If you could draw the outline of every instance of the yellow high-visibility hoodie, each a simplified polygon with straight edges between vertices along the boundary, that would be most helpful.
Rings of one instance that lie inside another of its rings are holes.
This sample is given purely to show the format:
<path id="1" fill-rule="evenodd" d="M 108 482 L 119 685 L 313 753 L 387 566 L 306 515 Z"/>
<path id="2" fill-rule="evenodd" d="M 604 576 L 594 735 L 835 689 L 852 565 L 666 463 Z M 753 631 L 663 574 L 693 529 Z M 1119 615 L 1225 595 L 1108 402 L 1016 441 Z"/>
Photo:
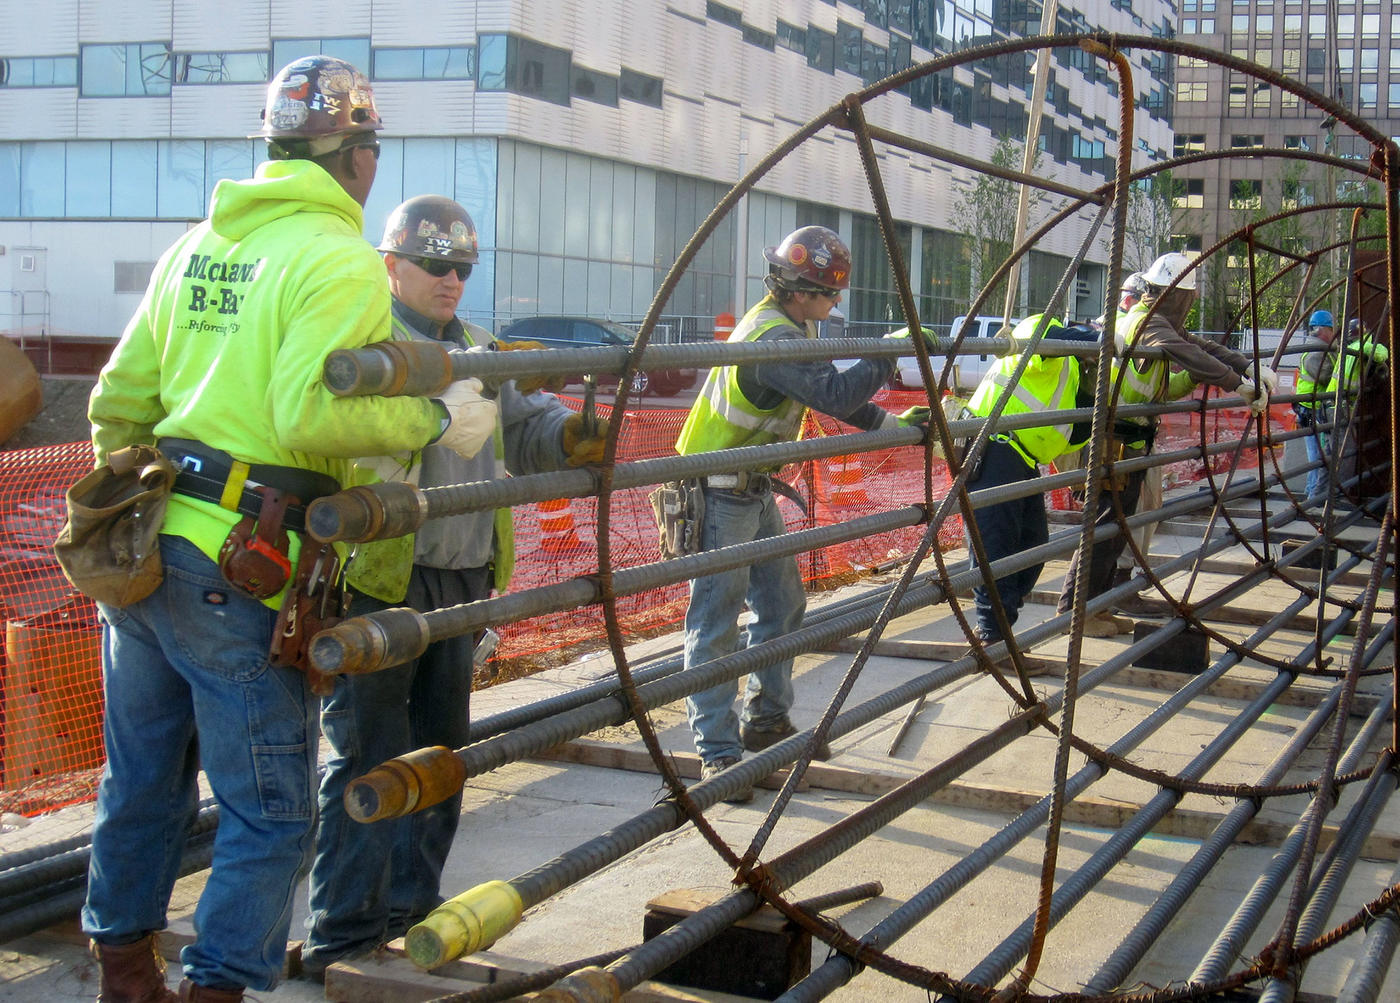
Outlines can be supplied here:
<path id="1" fill-rule="evenodd" d="M 327 474 L 348 486 L 353 458 L 420 448 L 441 433 L 439 407 L 424 397 L 334 397 L 322 382 L 323 362 L 331 350 L 356 348 L 390 337 L 390 296 L 383 261 L 362 235 L 362 209 L 326 171 L 307 160 L 262 163 L 251 180 L 218 182 L 212 195 L 210 217 L 175 242 L 158 261 L 143 299 L 99 377 L 88 404 L 97 463 L 119 448 L 168 436 L 197 440 L 251 464 L 278 464 Z M 237 512 L 177 494 L 171 500 L 161 532 L 186 537 L 213 560 L 230 528 L 242 517 Z"/>

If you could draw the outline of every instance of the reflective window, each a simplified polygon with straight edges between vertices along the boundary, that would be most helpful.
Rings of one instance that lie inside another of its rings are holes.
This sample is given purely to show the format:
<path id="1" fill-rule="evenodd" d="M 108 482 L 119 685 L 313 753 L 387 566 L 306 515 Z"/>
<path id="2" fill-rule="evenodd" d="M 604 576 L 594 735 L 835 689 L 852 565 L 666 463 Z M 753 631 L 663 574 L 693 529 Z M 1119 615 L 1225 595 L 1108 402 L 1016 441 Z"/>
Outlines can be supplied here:
<path id="1" fill-rule="evenodd" d="M 1363 49 L 1360 53 L 1360 59 L 1359 66 L 1362 71 L 1368 71 L 1373 72 L 1378 70 L 1379 66 L 1379 52 L 1375 49 Z"/>
<path id="2" fill-rule="evenodd" d="M 370 40 L 366 37 L 349 37 L 345 38 L 299 38 L 273 40 L 271 65 L 274 73 L 300 57 L 310 55 L 323 54 L 344 60 L 366 73 L 370 66 Z"/>
<path id="3" fill-rule="evenodd" d="M 173 73 L 172 56 L 168 42 L 81 46 L 81 95 L 90 97 L 113 96 L 169 96 Z"/>
<path id="4" fill-rule="evenodd" d="M 835 72 L 835 36 L 811 25 L 806 32 L 806 55 L 808 66 L 830 74 Z"/>
<path id="5" fill-rule="evenodd" d="M 1400 110 L 1400 82 L 1393 82 L 1388 84 L 1388 103 L 1392 113 L 1393 114 Z M 0 161 L 0 177 L 3 177 L 4 168 L 3 161 Z"/>
<path id="6" fill-rule="evenodd" d="M 571 88 L 571 54 L 569 50 L 546 45 L 531 39 L 509 35 L 480 35 L 478 39 L 478 89 L 486 91 L 505 91 L 534 97 L 565 106 L 569 105 Z"/>
<path id="7" fill-rule="evenodd" d="M 205 215 L 207 204 L 205 197 L 205 143 L 201 141 L 184 140 L 180 141 L 161 141 L 157 143 L 157 214 L 162 217 L 199 219 Z"/>
<path id="8" fill-rule="evenodd" d="M 619 92 L 621 97 L 658 108 L 662 107 L 663 80 L 622 67 L 619 79 Z"/>
<path id="9" fill-rule="evenodd" d="M 65 183 L 65 155 L 63 142 L 19 143 L 20 155 L 19 215 L 30 217 L 62 217 L 64 213 Z"/>
<path id="10" fill-rule="evenodd" d="M 114 217 L 147 218 L 156 216 L 157 144 L 153 141 L 113 142 L 111 154 L 111 212 Z"/>
<path id="11" fill-rule="evenodd" d="M 253 52 L 220 52 L 179 54 L 175 56 L 176 82 L 194 84 L 239 83 L 265 82 L 270 78 L 269 55 L 266 51 Z"/>
<path id="12" fill-rule="evenodd" d="M 582 99 L 614 107 L 618 105 L 619 82 L 617 77 L 575 65 L 573 71 L 572 94 Z"/>
<path id="13" fill-rule="evenodd" d="M 779 20 L 777 24 L 776 41 L 777 46 L 796 52 L 806 54 L 806 30 Z"/>
<path id="14" fill-rule="evenodd" d="M 66 186 L 64 215 L 71 217 L 108 217 L 111 213 L 109 178 L 111 174 L 111 142 L 69 142 L 64 144 Z"/>
<path id="15" fill-rule="evenodd" d="M 1369 83 L 1362 83 L 1358 85 L 1357 94 L 1359 101 L 1359 107 L 1362 109 L 1374 109 L 1377 107 L 1378 93 L 1378 85 L 1373 82 Z"/>
<path id="16" fill-rule="evenodd" d="M 373 52 L 372 78 L 387 80 L 449 79 L 472 79 L 476 76 L 475 48 L 471 46 L 454 47 L 412 48 L 376 48 Z"/>
<path id="17" fill-rule="evenodd" d="M 78 59 L 73 56 L 55 56 L 51 57 L 16 57 L 0 58 L 0 86 L 19 87 L 76 86 Z"/>
<path id="18" fill-rule="evenodd" d="M 21 152 L 20 145 L 12 143 L 0 143 L 0 217 L 18 217 L 20 213 L 20 174 Z"/>
<path id="19" fill-rule="evenodd" d="M 859 26 L 838 21 L 837 34 L 837 68 L 857 76 L 861 75 L 862 43 L 862 32 Z"/>

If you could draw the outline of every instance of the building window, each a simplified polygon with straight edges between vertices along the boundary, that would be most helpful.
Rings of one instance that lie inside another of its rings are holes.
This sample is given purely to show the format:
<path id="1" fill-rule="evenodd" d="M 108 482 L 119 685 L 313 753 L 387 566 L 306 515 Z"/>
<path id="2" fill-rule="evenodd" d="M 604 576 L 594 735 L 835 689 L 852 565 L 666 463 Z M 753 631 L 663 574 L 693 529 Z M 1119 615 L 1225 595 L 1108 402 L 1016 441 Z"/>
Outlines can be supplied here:
<path id="1" fill-rule="evenodd" d="M 753 26 L 746 24 L 742 26 L 743 38 L 746 43 L 770 51 L 775 50 L 775 35 Z"/>
<path id="2" fill-rule="evenodd" d="M 80 95 L 90 97 L 123 96 L 169 96 L 173 75 L 172 56 L 168 42 L 152 42 L 105 45 L 88 45 L 80 47 L 81 71 Z"/>
<path id="3" fill-rule="evenodd" d="M 1247 35 L 1249 31 L 1251 18 L 1247 15 L 1234 15 L 1232 18 L 1231 29 L 1234 34 Z"/>
<path id="4" fill-rule="evenodd" d="M 1178 102 L 1205 102 L 1208 98 L 1207 81 L 1178 81 L 1176 87 L 1176 97 Z"/>
<path id="5" fill-rule="evenodd" d="M 272 67 L 275 72 L 295 60 L 308 55 L 322 54 L 344 60 L 362 71 L 367 71 L 372 63 L 369 37 L 345 37 L 341 38 L 292 38 L 273 41 Z"/>
<path id="6" fill-rule="evenodd" d="M 864 0 L 863 7 L 867 24 L 885 29 L 888 25 L 888 0 Z M 858 7 L 863 5 L 858 3 Z"/>
<path id="7" fill-rule="evenodd" d="M 806 32 L 806 56 L 809 67 L 831 74 L 835 72 L 835 36 L 814 26 L 809 26 Z"/>
<path id="8" fill-rule="evenodd" d="M 1274 27 L 1274 19 L 1273 15 L 1267 14 L 1260 14 L 1255 17 L 1254 27 L 1256 35 L 1267 35 L 1272 34 Z"/>
<path id="9" fill-rule="evenodd" d="M 778 47 L 806 55 L 806 30 L 779 20 L 776 29 L 776 43 Z"/>
<path id="10" fill-rule="evenodd" d="M 372 78 L 382 80 L 463 79 L 474 79 L 476 75 L 476 50 L 471 46 L 411 48 L 377 48 L 373 50 Z"/>
<path id="11" fill-rule="evenodd" d="M 742 28 L 742 12 L 709 0 L 706 4 L 706 14 L 708 18 L 735 28 Z"/>
<path id="12" fill-rule="evenodd" d="M 1359 108 L 1363 110 L 1373 110 L 1377 108 L 1378 94 L 1378 83 L 1370 82 L 1359 84 L 1357 90 Z"/>
<path id="13" fill-rule="evenodd" d="M 1301 35 L 1302 19 L 1302 14 L 1285 14 L 1283 19 L 1284 33 L 1286 37 L 1295 37 Z"/>
<path id="14" fill-rule="evenodd" d="M 1380 27 L 1380 15 L 1377 13 L 1368 13 L 1362 15 L 1362 37 L 1365 39 L 1378 39 Z"/>
<path id="15" fill-rule="evenodd" d="M 1231 148 L 1236 150 L 1241 149 L 1248 149 L 1263 148 L 1264 144 L 1264 135 L 1240 135 L 1238 134 L 1231 137 Z"/>
<path id="16" fill-rule="evenodd" d="M 1312 148 L 1312 141 L 1311 137 L 1299 135 L 1285 135 L 1283 142 L 1283 148 L 1291 150 L 1297 150 L 1305 152 L 1311 152 Z"/>
<path id="17" fill-rule="evenodd" d="M 76 86 L 78 74 L 78 59 L 72 55 L 51 57 L 20 57 L 0 58 L 0 86 L 16 87 Z"/>
<path id="18" fill-rule="evenodd" d="M 838 62 L 837 68 L 857 76 L 861 76 L 862 42 L 862 32 L 859 26 L 838 21 L 837 34 Z"/>
<path id="19" fill-rule="evenodd" d="M 1176 133 L 1174 141 L 1174 157 L 1181 157 L 1191 153 L 1205 152 L 1205 134 L 1192 134 Z"/>
<path id="20" fill-rule="evenodd" d="M 572 95 L 581 99 L 616 107 L 619 99 L 619 82 L 617 77 L 574 65 L 573 70 Z"/>
<path id="21" fill-rule="evenodd" d="M 1229 208 L 1233 210 L 1257 210 L 1262 208 L 1262 181 L 1250 179 L 1237 179 L 1230 182 Z"/>
<path id="22" fill-rule="evenodd" d="M 1354 63 L 1354 51 L 1349 49 L 1339 49 L 1337 52 L 1337 67 L 1338 71 L 1348 73 L 1353 69 Z"/>
<path id="23" fill-rule="evenodd" d="M 1174 209 L 1200 209 L 1204 207 L 1204 179 L 1186 178 L 1175 178 L 1173 183 L 1175 190 L 1172 201 Z"/>
<path id="24" fill-rule="evenodd" d="M 485 91 L 504 91 L 525 95 L 565 106 L 569 105 L 571 88 L 571 53 L 567 50 L 545 45 L 534 40 L 512 35 L 481 35 L 478 39 L 478 89 Z"/>
<path id="25" fill-rule="evenodd" d="M 867 85 L 884 78 L 888 74 L 888 53 L 885 48 L 869 40 L 863 40 L 861 62 L 861 78 Z"/>
<path id="26" fill-rule="evenodd" d="M 266 82 L 269 78 L 269 54 L 265 51 L 253 52 L 219 52 L 178 54 L 174 57 L 175 73 L 175 82 L 185 84 L 249 83 Z"/>
<path id="27" fill-rule="evenodd" d="M 659 108 L 662 107 L 663 83 L 662 79 L 622 67 L 619 80 L 619 91 L 622 98 Z"/>
<path id="28" fill-rule="evenodd" d="M 1400 111 L 1400 82 L 1392 82 L 1388 84 L 1388 102 L 1392 115 Z"/>
<path id="29" fill-rule="evenodd" d="M 1379 54 L 1377 49 L 1361 49 L 1359 67 L 1363 72 L 1376 72 L 1379 67 Z"/>
<path id="30" fill-rule="evenodd" d="M 1336 37 L 1349 39 L 1355 36 L 1355 14 L 1340 14 L 1335 17 L 1336 33 Z"/>

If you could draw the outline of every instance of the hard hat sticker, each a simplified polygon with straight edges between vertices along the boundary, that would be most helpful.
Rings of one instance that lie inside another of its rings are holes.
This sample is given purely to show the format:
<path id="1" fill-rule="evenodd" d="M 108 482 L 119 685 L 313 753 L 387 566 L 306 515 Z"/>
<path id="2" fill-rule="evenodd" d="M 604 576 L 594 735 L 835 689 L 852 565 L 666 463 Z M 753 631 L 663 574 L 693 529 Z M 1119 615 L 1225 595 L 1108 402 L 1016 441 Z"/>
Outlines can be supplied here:
<path id="1" fill-rule="evenodd" d="M 795 265 L 802 265 L 807 259 L 808 253 L 806 247 L 799 243 L 795 243 L 789 248 L 788 255 L 789 260 Z"/>

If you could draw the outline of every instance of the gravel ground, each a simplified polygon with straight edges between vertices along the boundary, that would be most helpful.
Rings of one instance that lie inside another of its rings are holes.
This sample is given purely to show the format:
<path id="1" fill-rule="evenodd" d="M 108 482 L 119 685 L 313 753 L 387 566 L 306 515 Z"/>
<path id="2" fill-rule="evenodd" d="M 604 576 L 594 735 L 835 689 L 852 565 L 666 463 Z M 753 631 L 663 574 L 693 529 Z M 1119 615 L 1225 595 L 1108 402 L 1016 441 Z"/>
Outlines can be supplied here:
<path id="1" fill-rule="evenodd" d="M 86 413 L 89 395 L 96 381 L 92 378 L 80 377 L 42 377 L 43 406 L 39 414 L 2 445 L 4 450 L 13 450 L 86 441 L 91 433 Z"/>

